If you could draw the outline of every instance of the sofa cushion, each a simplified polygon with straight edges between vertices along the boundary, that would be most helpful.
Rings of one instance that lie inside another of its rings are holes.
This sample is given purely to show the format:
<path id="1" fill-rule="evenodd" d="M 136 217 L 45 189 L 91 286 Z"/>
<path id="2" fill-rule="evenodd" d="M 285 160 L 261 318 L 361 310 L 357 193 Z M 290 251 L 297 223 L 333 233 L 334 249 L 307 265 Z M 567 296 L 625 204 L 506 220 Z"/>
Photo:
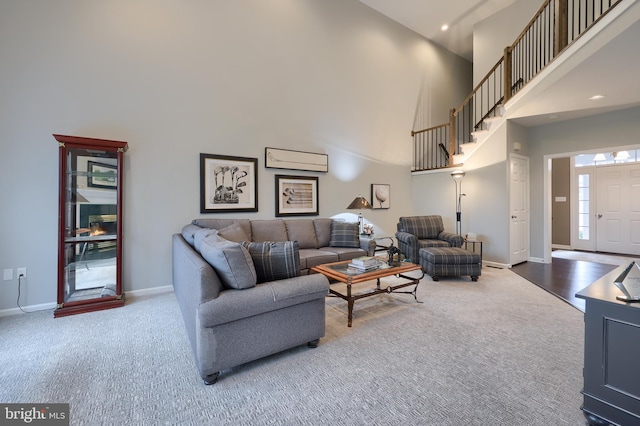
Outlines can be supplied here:
<path id="1" fill-rule="evenodd" d="M 252 258 L 246 248 L 242 245 L 236 242 L 229 241 L 221 237 L 215 232 L 203 238 L 200 244 L 200 252 L 202 256 L 214 269 L 217 272 L 225 287 L 233 289 L 244 289 L 254 287 L 257 282 L 257 275 Z"/>
<path id="2" fill-rule="evenodd" d="M 202 227 L 214 229 L 221 229 L 233 224 L 238 223 L 249 237 L 251 239 L 251 219 L 237 219 L 227 218 L 223 219 L 203 218 L 198 219 L 193 219 L 192 224 Z"/>
<path id="3" fill-rule="evenodd" d="M 193 246 L 195 250 L 199 253 L 201 253 L 201 246 L 204 239 L 211 235 L 217 235 L 217 231 L 215 229 L 205 228 L 201 228 L 201 229 L 195 232 L 194 235 L 194 242 Z"/>
<path id="4" fill-rule="evenodd" d="M 227 240 L 235 242 L 250 241 L 249 237 L 239 223 L 236 222 L 223 228 L 218 230 L 218 235 Z"/>
<path id="5" fill-rule="evenodd" d="M 320 249 L 300 249 L 300 257 L 301 269 L 309 269 L 313 267 L 318 265 L 327 263 L 336 262 L 340 260 L 338 255 L 334 252 L 329 251 Z"/>
<path id="6" fill-rule="evenodd" d="M 288 240 L 286 229 L 283 219 L 274 219 L 272 220 L 251 220 L 251 241 L 256 242 L 284 241 Z"/>
<path id="7" fill-rule="evenodd" d="M 301 249 L 313 249 L 318 248 L 318 244 L 314 224 L 312 219 L 298 219 L 294 220 L 286 220 L 284 221 L 287 233 L 287 240 L 294 241 L 298 241 L 299 247 Z"/>
<path id="8" fill-rule="evenodd" d="M 318 244 L 318 247 L 325 247 L 329 246 L 331 233 L 331 225 L 333 220 L 329 218 L 317 218 L 313 220 L 316 236 Z"/>
<path id="9" fill-rule="evenodd" d="M 329 246 L 338 247 L 353 247 L 358 248 L 360 247 L 359 234 L 359 223 L 354 223 L 333 221 L 331 225 L 331 234 Z"/>
<path id="10" fill-rule="evenodd" d="M 300 275 L 300 263 L 298 242 L 294 241 L 275 242 L 268 241 L 264 242 L 243 242 L 242 245 L 246 247 L 253 261 L 257 277 L 257 282 L 260 283 L 295 277 Z"/>
<path id="11" fill-rule="evenodd" d="M 202 229 L 202 227 L 192 224 L 188 224 L 183 227 L 181 232 L 183 237 L 187 243 L 193 247 L 194 245 L 194 237 L 196 232 Z"/>

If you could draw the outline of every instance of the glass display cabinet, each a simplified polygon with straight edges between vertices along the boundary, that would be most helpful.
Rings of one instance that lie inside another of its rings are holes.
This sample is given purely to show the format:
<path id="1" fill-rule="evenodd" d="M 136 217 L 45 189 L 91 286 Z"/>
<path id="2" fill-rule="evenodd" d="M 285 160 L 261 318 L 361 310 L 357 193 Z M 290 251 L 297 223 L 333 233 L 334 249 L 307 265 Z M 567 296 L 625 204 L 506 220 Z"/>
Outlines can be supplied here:
<path id="1" fill-rule="evenodd" d="M 59 203 L 57 307 L 53 317 L 64 316 L 123 306 L 122 270 L 123 224 L 122 217 L 123 165 L 124 153 L 128 147 L 127 142 L 60 135 L 53 134 L 59 145 Z"/>

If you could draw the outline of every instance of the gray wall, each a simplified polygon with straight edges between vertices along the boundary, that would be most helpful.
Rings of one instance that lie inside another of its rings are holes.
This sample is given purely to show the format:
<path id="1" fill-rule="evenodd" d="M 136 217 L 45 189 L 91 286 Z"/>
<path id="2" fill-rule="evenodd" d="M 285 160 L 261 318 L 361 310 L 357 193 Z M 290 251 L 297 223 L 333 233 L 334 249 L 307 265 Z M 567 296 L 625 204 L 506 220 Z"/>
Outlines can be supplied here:
<path id="1" fill-rule="evenodd" d="M 486 75 L 491 68 L 503 57 L 505 47 L 512 45 L 516 39 L 543 4 L 543 0 L 517 0 L 510 6 L 474 25 L 474 34 L 473 39 L 474 47 L 473 64 L 474 62 L 473 78 L 474 86 L 478 84 Z"/>
<path id="2" fill-rule="evenodd" d="M 634 146 L 638 144 L 638 124 L 640 120 L 640 108 L 636 107 L 608 113 L 536 127 L 529 129 L 529 140 L 531 187 L 531 257 L 544 258 L 544 240 L 543 211 L 544 191 L 543 185 L 544 161 L 544 156 L 568 153 L 576 153 L 610 147 L 617 147 Z"/>
<path id="3" fill-rule="evenodd" d="M 2 62 L 0 132 L 0 192 L 3 196 L 0 226 L 0 269 L 28 267 L 28 279 L 22 290 L 21 305 L 49 304 L 55 301 L 57 261 L 58 149 L 52 133 L 129 141 L 130 148 L 125 157 L 124 220 L 124 285 L 126 291 L 171 285 L 170 235 L 199 214 L 199 153 L 258 157 L 259 211 L 236 216 L 255 218 L 274 217 L 274 174 L 283 172 L 263 168 L 264 147 L 275 147 L 329 154 L 330 173 L 319 175 L 320 217 L 347 213 L 345 208 L 358 193 L 369 196 L 371 183 L 391 184 L 391 209 L 366 212 L 366 219 L 374 223 L 378 234 L 393 234 L 398 216 L 414 213 L 415 186 L 410 175 L 412 148 L 410 134 L 419 104 L 424 115 L 420 120 L 428 125 L 446 122 L 450 106 L 459 104 L 471 90 L 472 65 L 386 18 L 356 0 L 194 1 L 119 0 L 103 1 L 65 0 L 32 0 L 0 3 L 0 55 Z M 15 308 L 17 280 L 0 285 L 0 310 Z"/>
<path id="4" fill-rule="evenodd" d="M 570 186 L 571 162 L 569 157 L 562 158 L 557 158 L 552 160 L 551 195 L 552 217 L 552 244 L 558 245 L 571 246 L 571 205 Z"/>

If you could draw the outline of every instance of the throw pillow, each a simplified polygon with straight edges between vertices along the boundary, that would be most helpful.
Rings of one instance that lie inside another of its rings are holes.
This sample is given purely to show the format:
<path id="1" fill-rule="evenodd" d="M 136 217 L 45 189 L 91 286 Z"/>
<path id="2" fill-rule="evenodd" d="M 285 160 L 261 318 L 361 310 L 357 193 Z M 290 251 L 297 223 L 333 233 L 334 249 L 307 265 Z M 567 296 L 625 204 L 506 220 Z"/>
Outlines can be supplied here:
<path id="1" fill-rule="evenodd" d="M 217 235 L 217 230 L 208 228 L 201 228 L 201 229 L 195 232 L 194 235 L 194 242 L 193 246 L 195 250 L 199 253 L 201 252 L 201 247 L 203 240 L 211 235 Z"/>
<path id="2" fill-rule="evenodd" d="M 335 247 L 351 247 L 358 248 L 360 247 L 359 232 L 359 223 L 353 223 L 333 221 L 331 227 L 330 246 Z"/>
<path id="3" fill-rule="evenodd" d="M 243 228 L 237 222 L 218 230 L 218 235 L 227 240 L 235 242 L 247 241 L 250 240 Z"/>
<path id="4" fill-rule="evenodd" d="M 244 289 L 254 287 L 257 282 L 257 276 L 251 256 L 245 247 L 238 243 L 229 241 L 222 238 L 216 234 L 211 234 L 203 239 L 200 245 L 200 252 L 203 258 L 212 266 L 219 276 L 224 286 L 233 289 Z"/>
<path id="5" fill-rule="evenodd" d="M 260 283 L 295 277 L 300 275 L 300 268 L 299 247 L 297 241 L 275 242 L 268 242 L 242 242 L 243 246 L 246 247 L 253 261 L 257 276 L 257 282 Z"/>

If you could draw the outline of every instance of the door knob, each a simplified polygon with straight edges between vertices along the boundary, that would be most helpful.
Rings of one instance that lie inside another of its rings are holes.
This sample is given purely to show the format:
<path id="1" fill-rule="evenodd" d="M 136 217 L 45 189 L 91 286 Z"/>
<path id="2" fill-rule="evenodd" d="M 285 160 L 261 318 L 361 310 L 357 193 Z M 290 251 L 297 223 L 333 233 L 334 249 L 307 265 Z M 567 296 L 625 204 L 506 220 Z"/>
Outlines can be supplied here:
<path id="1" fill-rule="evenodd" d="M 517 216 L 513 215 L 510 217 L 513 219 L 517 219 Z"/>
<path id="2" fill-rule="evenodd" d="M 602 214 L 598 214 L 597 217 L 598 219 L 602 218 L 603 215 Z"/>

